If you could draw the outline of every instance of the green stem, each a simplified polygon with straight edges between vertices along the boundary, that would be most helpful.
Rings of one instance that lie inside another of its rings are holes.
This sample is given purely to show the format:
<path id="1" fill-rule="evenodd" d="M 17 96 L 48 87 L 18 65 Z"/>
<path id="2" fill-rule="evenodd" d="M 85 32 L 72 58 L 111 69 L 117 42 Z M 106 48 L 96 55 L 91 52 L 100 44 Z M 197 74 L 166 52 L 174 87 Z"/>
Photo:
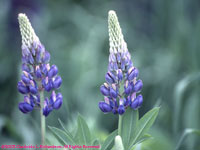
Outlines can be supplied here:
<path id="1" fill-rule="evenodd" d="M 122 117 L 124 116 L 120 115 L 119 114 L 118 127 L 118 135 L 122 136 L 121 135 L 122 125 Z"/>
<path id="2" fill-rule="evenodd" d="M 186 128 L 188 129 L 185 129 L 179 141 L 178 142 L 177 146 L 176 146 L 175 150 L 178 150 L 180 147 L 183 141 L 186 137 L 187 136 L 190 134 L 195 134 L 200 135 L 200 130 L 190 128 Z"/>
<path id="3" fill-rule="evenodd" d="M 40 103 L 41 107 L 40 111 L 41 123 L 41 144 L 44 145 L 45 145 L 45 129 L 46 131 L 45 122 L 45 116 L 43 114 L 43 107 L 42 107 L 44 104 L 44 92 L 42 92 L 44 91 L 40 92 Z"/>

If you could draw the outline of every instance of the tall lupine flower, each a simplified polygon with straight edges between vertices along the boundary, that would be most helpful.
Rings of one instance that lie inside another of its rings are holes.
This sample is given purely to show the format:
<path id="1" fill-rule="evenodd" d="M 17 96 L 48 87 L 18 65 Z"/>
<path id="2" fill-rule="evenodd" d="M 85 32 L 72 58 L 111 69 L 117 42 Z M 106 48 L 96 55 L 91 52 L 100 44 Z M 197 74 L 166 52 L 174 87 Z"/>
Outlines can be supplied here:
<path id="1" fill-rule="evenodd" d="M 129 106 L 134 110 L 138 109 L 141 105 L 143 101 L 143 98 L 141 94 L 139 96 L 138 94 L 141 90 L 143 85 L 142 80 L 137 80 L 139 72 L 138 69 L 133 66 L 133 62 L 131 60 L 131 56 L 127 48 L 127 45 L 125 41 L 115 12 L 113 11 L 109 11 L 108 18 L 108 23 L 109 39 L 110 47 L 109 52 L 110 50 L 109 60 L 108 71 L 105 76 L 106 81 L 100 88 L 101 93 L 104 95 L 104 101 L 99 102 L 99 108 L 100 108 L 102 112 L 106 113 L 111 112 L 114 114 L 118 114 L 122 115 Z"/>
<path id="2" fill-rule="evenodd" d="M 57 75 L 58 69 L 56 65 L 50 66 L 49 62 L 50 60 L 50 56 L 49 52 L 45 50 L 45 47 L 41 43 L 39 39 L 35 33 L 29 21 L 29 20 L 25 14 L 19 14 L 18 18 L 20 30 L 22 38 L 22 70 L 21 79 L 18 83 L 18 91 L 24 95 L 24 101 L 19 103 L 19 109 L 24 113 L 28 113 L 35 109 L 43 109 L 43 116 L 48 116 L 50 112 L 54 109 L 59 109 L 62 104 L 62 94 L 57 92 L 57 95 L 55 91 L 61 86 L 62 81 L 61 77 Z M 45 91 L 51 93 L 50 98 L 46 97 L 43 101 L 43 96 L 40 94 Z"/>

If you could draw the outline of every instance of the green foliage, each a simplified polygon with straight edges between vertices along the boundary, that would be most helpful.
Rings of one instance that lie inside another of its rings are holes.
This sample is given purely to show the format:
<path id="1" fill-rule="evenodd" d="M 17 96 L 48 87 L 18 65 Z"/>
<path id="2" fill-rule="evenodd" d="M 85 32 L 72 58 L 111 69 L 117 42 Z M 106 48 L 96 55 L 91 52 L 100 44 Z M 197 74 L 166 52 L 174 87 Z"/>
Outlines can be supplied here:
<path id="1" fill-rule="evenodd" d="M 96 146 L 101 145 L 99 140 L 98 139 L 94 139 L 91 145 L 94 146 Z M 96 148 L 91 149 L 94 150 L 96 150 Z"/>
<path id="2" fill-rule="evenodd" d="M 200 104 L 200 103 L 197 99 L 199 98 L 199 95 L 197 91 L 199 90 L 198 84 L 200 80 L 200 73 L 192 73 L 187 76 L 178 82 L 175 87 L 174 96 L 175 103 L 174 107 L 175 107 L 174 111 L 173 126 L 174 136 L 174 140 L 176 140 L 178 144 L 177 147 L 179 147 L 181 142 L 187 134 L 196 133 L 194 132 L 198 130 L 191 129 L 194 128 L 199 129 L 200 122 L 199 117 L 200 112 L 198 108 Z M 196 144 L 199 140 L 199 136 L 196 136 L 193 134 L 184 142 L 183 147 L 194 148 L 196 148 Z M 182 120 L 182 119 L 184 115 L 185 120 Z M 184 133 L 181 135 L 182 131 Z M 192 91 L 190 90 L 193 89 Z"/>
<path id="3" fill-rule="evenodd" d="M 198 134 L 196 135 L 200 136 L 200 130 L 194 129 L 185 129 L 181 137 L 180 138 L 179 142 L 178 142 L 176 147 L 175 150 L 178 150 L 180 147 L 185 137 L 189 135 L 190 134 Z"/>
<path id="4" fill-rule="evenodd" d="M 139 121 L 136 125 L 136 131 L 135 131 L 133 136 L 131 137 L 131 141 L 132 141 L 130 145 L 132 145 L 145 138 L 146 140 L 146 136 L 144 137 L 143 137 L 144 135 L 150 128 L 153 124 L 157 116 L 159 111 L 159 107 L 156 107 L 154 108 L 145 114 Z"/>
<path id="5" fill-rule="evenodd" d="M 185 91 L 189 88 L 187 87 L 192 87 L 190 86 L 200 80 L 200 73 L 193 73 L 195 74 L 191 74 L 179 81 L 176 85 L 174 93 L 175 107 L 175 111 L 173 124 L 174 128 L 174 132 L 177 132 L 180 127 L 180 121 L 181 109 L 184 103 L 184 96 L 187 91 Z"/>
<path id="6" fill-rule="evenodd" d="M 94 139 L 95 140 L 91 139 L 91 136 L 90 131 L 87 124 L 83 118 L 79 115 L 78 114 L 77 125 L 78 125 L 77 130 L 75 136 L 72 135 L 66 128 L 64 124 L 60 119 L 58 120 L 60 124 L 64 130 L 64 131 L 55 127 L 53 127 L 49 126 L 49 128 L 55 136 L 59 142 L 63 145 L 82 145 L 91 146 L 92 142 L 93 144 L 98 144 L 99 142 L 98 140 Z M 91 141 L 93 140 L 93 142 Z"/>
<path id="7" fill-rule="evenodd" d="M 101 145 L 101 144 L 98 139 L 92 139 L 91 136 L 90 131 L 86 122 L 80 115 L 78 115 L 77 124 L 77 129 L 76 133 L 74 137 L 72 135 L 66 128 L 63 122 L 59 119 L 59 122 L 62 127 L 64 130 L 64 131 L 58 128 L 49 126 L 49 128 L 53 134 L 54 134 L 56 138 L 61 144 L 62 145 L 81 145 L 92 146 L 96 146 Z M 109 150 L 113 147 L 114 143 L 114 138 L 115 138 L 117 134 L 117 130 L 116 130 L 113 132 L 107 137 L 102 145 L 101 150 Z M 51 144 L 53 144 L 52 142 Z"/>
<path id="8" fill-rule="evenodd" d="M 107 137 L 102 145 L 101 150 L 109 150 L 113 147 L 113 150 L 118 150 L 123 148 L 123 146 L 125 150 L 130 150 L 136 145 L 145 141 L 146 140 L 151 138 L 151 135 L 147 134 L 147 133 L 149 129 L 153 124 L 157 116 L 159 111 L 159 107 L 154 108 L 148 112 L 139 120 L 138 115 L 138 111 L 133 111 L 133 110 L 129 108 L 123 116 L 121 122 L 122 120 L 122 124 L 121 129 L 119 129 L 114 131 Z M 76 133 L 74 137 L 72 135 L 65 127 L 64 123 L 59 119 L 59 122 L 62 127 L 64 131 L 54 127 L 49 127 L 49 128 L 61 144 L 66 145 L 96 145 L 100 144 L 99 140 L 91 138 L 91 134 L 87 124 L 85 120 L 79 115 L 78 114 L 77 125 L 77 129 Z M 121 130 L 121 136 L 117 136 L 118 132 L 118 130 Z M 114 138 L 115 140 L 115 145 L 114 142 Z"/>
<path id="9" fill-rule="evenodd" d="M 116 137 L 118 130 L 116 130 L 112 132 L 106 139 L 103 144 L 101 148 L 101 150 L 109 150 L 113 147 L 114 143 L 114 138 Z"/>
<path id="10" fill-rule="evenodd" d="M 72 134 L 69 134 L 66 132 L 55 127 L 50 127 L 49 125 L 49 128 L 57 138 L 59 142 L 63 145 L 69 145 L 67 144 L 74 145 L 76 143 L 71 135 Z"/>
<path id="11" fill-rule="evenodd" d="M 78 117 L 78 121 L 77 124 L 78 122 L 78 127 L 77 132 L 75 137 L 77 141 L 80 145 L 91 145 L 91 136 L 90 131 L 88 127 L 88 126 L 83 118 L 79 115 Z"/>
<path id="12" fill-rule="evenodd" d="M 127 148 L 129 147 L 131 143 L 131 139 L 133 138 L 135 130 L 136 130 L 136 126 L 138 122 L 139 118 L 138 111 L 139 110 L 135 111 L 130 108 L 128 108 L 126 112 L 122 117 L 122 129 L 121 129 L 122 131 L 120 137 L 121 135 L 122 139 L 125 149 L 129 149 Z"/>
<path id="13" fill-rule="evenodd" d="M 159 111 L 159 107 L 155 107 L 144 115 L 139 121 L 138 116 L 138 111 L 134 111 L 130 109 L 128 109 L 126 113 L 123 115 L 122 120 L 122 130 L 121 134 L 124 146 L 125 149 L 130 150 L 134 145 L 142 142 L 150 138 L 151 136 L 147 134 L 146 134 L 150 128 L 153 124 L 157 116 Z"/>

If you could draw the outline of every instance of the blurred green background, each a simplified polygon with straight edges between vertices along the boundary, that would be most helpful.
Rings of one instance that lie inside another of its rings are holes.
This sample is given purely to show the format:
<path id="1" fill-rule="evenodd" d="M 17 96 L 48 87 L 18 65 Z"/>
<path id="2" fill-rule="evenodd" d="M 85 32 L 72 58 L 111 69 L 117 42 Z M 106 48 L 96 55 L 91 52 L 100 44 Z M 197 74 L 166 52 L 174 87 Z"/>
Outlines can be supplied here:
<path id="1" fill-rule="evenodd" d="M 196 0 L 104 0 L 61 0 L 57 1 L 49 0 L 0 0 L 0 92 L 0 145 L 5 144 L 36 144 L 40 143 L 39 112 L 35 111 L 27 115 L 22 114 L 18 109 L 18 102 L 22 101 L 22 97 L 17 91 L 17 82 L 20 76 L 21 44 L 21 39 L 17 19 L 17 14 L 21 12 L 26 13 L 29 18 L 36 33 L 46 48 L 51 54 L 51 64 L 56 64 L 59 69 L 59 73 L 62 77 L 63 81 L 61 91 L 64 97 L 64 105 L 57 111 L 53 111 L 47 119 L 47 125 L 55 126 L 59 127 L 58 117 L 72 130 L 75 125 L 76 116 L 79 112 L 85 118 L 89 126 L 92 130 L 93 135 L 103 140 L 107 134 L 117 128 L 117 116 L 110 114 L 105 115 L 98 109 L 98 104 L 103 98 L 99 90 L 100 85 L 105 81 L 104 76 L 107 70 L 109 49 L 107 22 L 107 14 L 110 9 L 116 10 L 120 23 L 121 27 L 135 66 L 140 69 L 140 77 L 143 81 L 144 85 L 142 92 L 144 99 L 143 105 L 140 109 L 140 116 L 156 105 L 161 106 L 160 112 L 156 122 L 150 132 L 154 138 L 144 143 L 141 149 L 148 150 L 169 150 L 174 149 L 185 130 L 189 128 L 200 129 L 200 85 L 199 87 L 200 72 L 200 1 Z M 194 134 L 190 134 L 184 138 L 180 148 L 182 150 L 200 150 L 200 137 Z M 47 137 L 54 140 L 49 131 Z"/>

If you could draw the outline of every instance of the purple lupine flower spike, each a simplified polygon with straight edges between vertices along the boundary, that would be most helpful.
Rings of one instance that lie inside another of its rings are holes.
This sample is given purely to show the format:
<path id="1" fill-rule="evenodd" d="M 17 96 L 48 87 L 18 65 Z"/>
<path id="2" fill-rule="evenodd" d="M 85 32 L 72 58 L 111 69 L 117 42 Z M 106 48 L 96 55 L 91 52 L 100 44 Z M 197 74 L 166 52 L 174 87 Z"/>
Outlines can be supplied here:
<path id="1" fill-rule="evenodd" d="M 25 113 L 29 113 L 35 108 L 39 108 L 43 110 L 43 115 L 47 117 L 53 109 L 58 109 L 61 107 L 63 100 L 62 94 L 60 93 L 56 94 L 55 90 L 59 89 L 62 83 L 62 78 L 58 74 L 58 69 L 56 65 L 50 66 L 49 62 L 50 60 L 50 54 L 41 43 L 39 39 L 35 33 L 26 15 L 24 14 L 19 14 L 18 18 L 19 22 L 20 30 L 22 38 L 22 72 L 21 79 L 18 83 L 17 87 L 19 92 L 24 95 L 24 102 L 20 102 L 18 106 L 21 112 Z M 46 91 L 52 93 L 50 99 L 46 96 L 44 101 L 40 99 L 40 93 Z M 40 103 L 43 102 L 45 103 Z"/>
<path id="2" fill-rule="evenodd" d="M 135 110 L 139 108 L 142 104 L 143 100 L 143 98 L 141 94 L 137 96 L 137 94 L 141 91 L 143 84 L 142 80 L 137 80 L 139 73 L 138 69 L 133 66 L 133 63 L 131 59 L 131 56 L 128 50 L 127 45 L 125 41 L 115 12 L 113 11 L 109 11 L 108 17 L 109 35 L 110 50 L 109 60 L 108 71 L 105 76 L 106 83 L 102 84 L 100 88 L 101 93 L 104 95 L 104 101 L 99 102 L 99 107 L 102 112 L 107 113 L 112 112 L 113 114 L 117 114 L 121 115 L 125 113 L 126 109 L 130 106 L 131 108 Z"/>

